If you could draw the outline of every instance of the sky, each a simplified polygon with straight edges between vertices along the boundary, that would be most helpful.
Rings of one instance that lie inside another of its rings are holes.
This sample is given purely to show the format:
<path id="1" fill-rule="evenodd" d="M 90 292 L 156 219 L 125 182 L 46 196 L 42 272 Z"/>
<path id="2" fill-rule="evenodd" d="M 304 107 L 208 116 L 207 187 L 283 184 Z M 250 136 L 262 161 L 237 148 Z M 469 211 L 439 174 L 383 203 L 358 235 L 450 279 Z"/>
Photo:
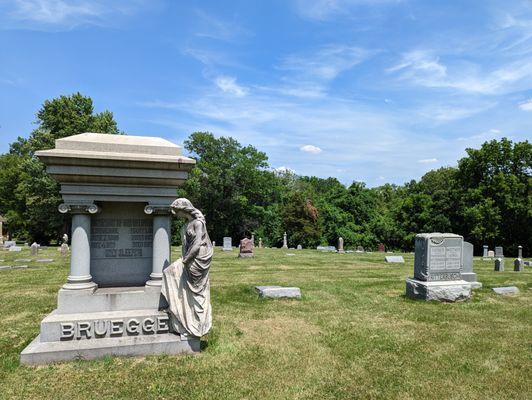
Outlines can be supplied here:
<path id="1" fill-rule="evenodd" d="M 95 111 L 112 110 L 121 130 L 131 135 L 160 136 L 181 145 L 193 131 L 209 131 L 218 136 L 231 136 L 268 154 L 271 168 L 292 170 L 301 175 L 334 176 L 346 184 L 359 180 L 372 187 L 388 182 L 399 184 L 418 178 L 431 169 L 455 165 L 469 147 L 478 148 L 484 141 L 506 137 L 514 141 L 532 139 L 532 0 L 454 0 L 279 0 L 185 1 L 141 0 L 0 0 L 0 152 L 4 152 L 18 136 L 27 137 L 35 127 L 35 114 L 45 100 L 79 91 L 94 100 Z"/>

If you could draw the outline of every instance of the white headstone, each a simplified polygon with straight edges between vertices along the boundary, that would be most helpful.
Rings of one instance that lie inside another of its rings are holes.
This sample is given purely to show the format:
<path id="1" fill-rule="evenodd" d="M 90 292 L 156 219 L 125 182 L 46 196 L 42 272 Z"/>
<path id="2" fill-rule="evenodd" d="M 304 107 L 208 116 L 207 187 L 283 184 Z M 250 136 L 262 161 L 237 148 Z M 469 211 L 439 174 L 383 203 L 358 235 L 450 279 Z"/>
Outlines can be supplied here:
<path id="1" fill-rule="evenodd" d="M 224 237 L 223 240 L 223 246 L 222 250 L 225 251 L 232 251 L 232 238 L 230 237 Z"/>

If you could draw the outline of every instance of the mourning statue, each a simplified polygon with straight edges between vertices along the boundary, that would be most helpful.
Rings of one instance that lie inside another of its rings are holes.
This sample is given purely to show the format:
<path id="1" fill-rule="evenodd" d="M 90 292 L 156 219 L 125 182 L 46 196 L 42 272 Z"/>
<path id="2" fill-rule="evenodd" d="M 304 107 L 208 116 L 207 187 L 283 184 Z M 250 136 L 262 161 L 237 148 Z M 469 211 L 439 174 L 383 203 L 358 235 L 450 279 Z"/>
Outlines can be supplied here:
<path id="1" fill-rule="evenodd" d="M 182 257 L 173 263 L 164 270 L 163 277 L 162 294 L 168 302 L 168 311 L 173 330 L 181 335 L 200 337 L 208 333 L 212 324 L 210 297 L 209 271 L 213 252 L 213 247 L 207 232 L 205 217 L 188 199 L 180 198 L 174 201 L 171 206 L 172 213 L 176 216 L 188 220 L 181 230 L 182 244 Z"/>

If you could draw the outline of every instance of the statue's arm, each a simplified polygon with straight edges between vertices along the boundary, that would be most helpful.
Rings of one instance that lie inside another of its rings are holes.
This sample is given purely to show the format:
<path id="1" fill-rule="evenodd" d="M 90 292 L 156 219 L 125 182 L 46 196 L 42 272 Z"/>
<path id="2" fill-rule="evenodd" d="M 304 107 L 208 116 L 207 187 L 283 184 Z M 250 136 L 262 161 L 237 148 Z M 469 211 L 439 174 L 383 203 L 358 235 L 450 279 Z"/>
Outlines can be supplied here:
<path id="1" fill-rule="evenodd" d="M 200 221 L 194 221 L 193 225 L 194 233 L 194 237 L 192 242 L 189 246 L 189 251 L 183 257 L 183 264 L 187 264 L 193 260 L 198 254 L 201 247 L 201 241 L 202 231 L 201 233 L 202 226 Z"/>

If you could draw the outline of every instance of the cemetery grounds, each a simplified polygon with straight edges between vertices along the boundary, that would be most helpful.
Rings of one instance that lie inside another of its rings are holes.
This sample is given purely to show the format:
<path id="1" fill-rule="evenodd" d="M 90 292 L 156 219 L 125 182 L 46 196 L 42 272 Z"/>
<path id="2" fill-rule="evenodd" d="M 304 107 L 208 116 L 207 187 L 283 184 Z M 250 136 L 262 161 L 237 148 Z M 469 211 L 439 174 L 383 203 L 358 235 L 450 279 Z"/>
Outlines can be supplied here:
<path id="1" fill-rule="evenodd" d="M 484 288 L 474 291 L 472 301 L 450 304 L 409 300 L 404 297 L 406 278 L 413 276 L 413 254 L 403 254 L 406 264 L 385 264 L 384 253 L 321 254 L 315 250 L 255 249 L 255 258 L 237 259 L 237 250 L 226 252 L 216 249 L 211 269 L 211 290 L 213 309 L 213 330 L 204 340 L 202 354 L 191 356 L 153 356 L 142 358 L 109 358 L 34 367 L 20 366 L 19 353 L 39 332 L 39 321 L 56 307 L 57 291 L 67 279 L 69 259 L 61 257 L 56 248 L 41 249 L 38 256 L 31 256 L 27 247 L 21 253 L 0 252 L 1 265 L 28 264 L 28 269 L 0 270 L 0 398 L 107 399 L 483 399 L 532 399 L 532 268 L 520 273 L 513 272 L 513 258 L 506 258 L 506 272 L 493 272 L 494 262 L 475 258 L 474 269 Z M 254 285 L 283 285 L 301 287 L 302 300 L 259 300 Z M 492 292 L 491 287 L 516 285 L 521 293 L 516 296 L 500 296 Z M 172 248 L 173 260 L 179 256 L 179 248 Z M 35 262 L 45 258 L 54 258 L 52 263 Z M 31 262 L 14 262 L 29 257 Z"/>

